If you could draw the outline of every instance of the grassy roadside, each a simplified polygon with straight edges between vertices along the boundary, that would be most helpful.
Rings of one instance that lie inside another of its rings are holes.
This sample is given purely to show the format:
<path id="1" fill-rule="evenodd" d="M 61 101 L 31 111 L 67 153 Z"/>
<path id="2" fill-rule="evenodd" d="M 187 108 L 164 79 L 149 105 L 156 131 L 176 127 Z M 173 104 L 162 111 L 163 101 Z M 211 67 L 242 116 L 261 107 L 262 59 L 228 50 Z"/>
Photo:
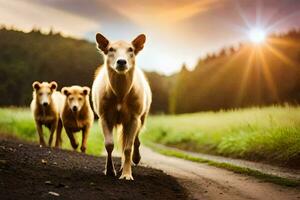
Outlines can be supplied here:
<path id="1" fill-rule="evenodd" d="M 0 134 L 4 134 L 6 136 L 11 137 L 15 137 L 22 140 L 33 142 L 38 142 L 38 136 L 36 132 L 35 125 L 31 112 L 28 108 L 18 108 L 13 107 L 9 108 L 0 108 Z M 103 137 L 99 126 L 96 121 L 92 128 L 88 138 L 87 147 L 87 154 L 96 155 L 98 156 L 101 155 L 104 146 L 103 143 Z M 69 139 L 63 130 L 62 136 L 63 134 L 63 141 L 62 148 L 67 149 L 72 149 L 70 144 Z M 48 141 L 49 133 L 48 129 L 44 128 L 44 134 L 46 141 Z M 78 132 L 75 136 L 80 145 L 81 143 L 81 138 L 82 134 Z M 80 149 L 78 147 L 78 152 Z M 54 146 L 54 141 L 53 144 Z"/>
<path id="2" fill-rule="evenodd" d="M 257 170 L 255 170 L 248 168 L 233 165 L 233 164 L 226 163 L 222 162 L 218 162 L 193 156 L 182 152 L 171 149 L 163 148 L 150 142 L 144 142 L 145 145 L 149 147 L 153 150 L 163 155 L 175 157 L 195 162 L 202 163 L 212 166 L 229 170 L 233 172 L 246 175 L 255 177 L 256 178 L 264 181 L 273 183 L 284 186 L 292 187 L 296 187 L 300 185 L 300 180 L 293 180 L 273 175 L 263 173 Z"/>
<path id="3" fill-rule="evenodd" d="M 145 133 L 141 135 L 143 140 L 178 148 L 184 150 L 244 159 L 267 162 L 275 164 L 297 167 L 300 163 L 300 107 L 286 106 L 270 106 L 272 107 L 252 108 L 214 112 L 207 112 L 190 114 L 150 116 L 147 122 Z"/>

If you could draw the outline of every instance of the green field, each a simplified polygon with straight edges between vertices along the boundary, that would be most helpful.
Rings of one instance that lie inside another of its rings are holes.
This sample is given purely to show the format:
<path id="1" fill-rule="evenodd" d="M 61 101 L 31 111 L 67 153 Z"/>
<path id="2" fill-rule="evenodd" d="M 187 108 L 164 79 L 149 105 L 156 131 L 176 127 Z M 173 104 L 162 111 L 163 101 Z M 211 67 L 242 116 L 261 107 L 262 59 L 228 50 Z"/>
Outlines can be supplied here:
<path id="1" fill-rule="evenodd" d="M 300 107 L 295 107 L 287 106 L 281 107 L 273 106 L 275 107 L 255 108 L 228 111 L 212 112 L 166 116 L 159 116 L 151 117 L 147 122 L 147 127 L 143 136 L 143 141 L 149 141 L 175 147 L 186 150 L 226 156 L 254 160 L 287 165 L 294 165 L 300 161 Z"/>
<path id="2" fill-rule="evenodd" d="M 150 116 L 147 121 L 146 126 L 141 135 L 143 142 L 153 142 L 176 147 L 186 150 L 226 156 L 282 164 L 292 164 L 299 163 L 300 157 L 300 107 L 285 106 L 281 107 L 273 106 L 275 107 L 255 108 L 227 111 L 198 113 L 192 114 Z M 37 141 L 38 138 L 35 129 L 34 123 L 29 109 L 21 108 L 0 108 L 0 133 L 31 141 Z M 103 136 L 97 123 L 95 123 L 88 139 L 88 144 L 87 153 L 96 155 L 100 155 L 103 149 Z M 68 138 L 64 132 L 64 140 L 63 147 L 71 150 Z M 79 142 L 81 138 L 81 134 L 77 134 Z M 46 132 L 45 136 L 49 136 L 48 130 Z"/>

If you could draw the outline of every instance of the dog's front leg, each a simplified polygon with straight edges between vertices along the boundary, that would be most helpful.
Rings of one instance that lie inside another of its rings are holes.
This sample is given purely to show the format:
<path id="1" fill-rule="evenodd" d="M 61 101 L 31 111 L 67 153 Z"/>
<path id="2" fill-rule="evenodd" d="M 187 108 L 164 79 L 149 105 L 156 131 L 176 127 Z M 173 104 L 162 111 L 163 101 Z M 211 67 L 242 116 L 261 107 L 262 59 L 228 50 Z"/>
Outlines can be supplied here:
<path id="1" fill-rule="evenodd" d="M 38 122 L 36 122 L 36 128 L 39 136 L 39 140 L 40 146 L 45 147 L 46 145 L 46 143 L 44 139 L 43 133 L 42 124 Z"/>
<path id="2" fill-rule="evenodd" d="M 112 124 L 110 124 L 104 119 L 102 119 L 100 123 L 101 123 L 104 136 L 105 142 L 105 147 L 107 152 L 107 156 L 106 163 L 105 171 L 104 173 L 109 176 L 116 176 L 116 170 L 115 172 L 114 164 L 112 160 L 112 152 L 114 148 L 113 133 L 113 128 Z"/>
<path id="3" fill-rule="evenodd" d="M 62 123 L 61 118 L 60 120 L 59 118 L 58 123 L 56 131 L 56 138 L 55 147 L 58 148 L 61 146 L 62 142 L 61 134 L 63 126 Z"/>
<path id="4" fill-rule="evenodd" d="M 90 126 L 86 126 L 82 131 L 82 139 L 81 150 L 84 154 L 85 153 L 86 149 L 88 134 L 89 134 Z"/>
<path id="5" fill-rule="evenodd" d="M 129 122 L 129 123 L 123 125 L 123 144 L 122 149 L 124 156 L 124 162 L 123 167 L 122 174 L 119 179 L 133 180 L 131 167 L 132 157 L 132 149 L 133 143 L 135 139 L 138 129 L 139 131 L 140 123 L 140 119 L 137 117 L 133 117 Z"/>
<path id="6" fill-rule="evenodd" d="M 50 129 L 50 135 L 48 143 L 48 146 L 51 147 L 52 145 L 53 138 L 55 130 L 56 130 L 58 121 L 56 120 L 55 122 L 51 124 Z"/>
<path id="7" fill-rule="evenodd" d="M 78 144 L 74 136 L 72 131 L 70 129 L 66 128 L 65 129 L 67 134 L 70 140 L 72 146 L 74 150 L 76 150 L 78 146 Z"/>

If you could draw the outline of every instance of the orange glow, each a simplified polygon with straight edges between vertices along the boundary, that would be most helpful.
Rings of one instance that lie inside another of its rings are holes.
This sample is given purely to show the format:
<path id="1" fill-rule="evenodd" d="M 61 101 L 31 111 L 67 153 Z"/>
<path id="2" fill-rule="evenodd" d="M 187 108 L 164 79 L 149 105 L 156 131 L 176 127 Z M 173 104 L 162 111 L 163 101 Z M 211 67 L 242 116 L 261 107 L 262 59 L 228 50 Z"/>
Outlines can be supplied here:
<path id="1" fill-rule="evenodd" d="M 241 79 L 241 82 L 238 93 L 236 103 L 240 104 L 243 98 L 244 92 L 244 90 L 248 81 L 248 78 L 249 72 L 254 62 L 254 57 L 255 53 L 254 49 L 251 49 L 250 51 L 250 55 L 246 63 L 243 75 Z"/>
<path id="2" fill-rule="evenodd" d="M 279 60 L 283 62 L 289 66 L 293 66 L 294 68 L 295 64 L 295 63 L 282 53 L 275 48 L 268 44 L 266 45 L 266 49 L 270 51 L 272 54 L 278 58 L 279 58 Z"/>
<path id="3" fill-rule="evenodd" d="M 154 25 L 159 26 L 163 24 L 167 24 L 169 25 L 189 18 L 198 14 L 206 11 L 210 9 L 216 3 L 220 4 L 220 2 L 216 0 L 201 0 L 203 1 L 194 0 L 178 1 L 166 2 L 154 0 L 154 1 L 143 2 L 143 4 L 136 3 L 136 1 L 120 1 L 117 3 L 114 1 L 110 1 L 109 5 L 113 9 L 137 23 L 142 26 Z"/>
<path id="4" fill-rule="evenodd" d="M 272 75 L 269 70 L 270 66 L 268 65 L 266 57 L 265 57 L 262 49 L 260 49 L 258 50 L 258 54 L 261 64 L 262 62 L 262 67 L 263 77 L 267 82 L 268 87 L 272 94 L 275 99 L 278 100 L 278 94 L 275 83 L 273 80 Z"/>

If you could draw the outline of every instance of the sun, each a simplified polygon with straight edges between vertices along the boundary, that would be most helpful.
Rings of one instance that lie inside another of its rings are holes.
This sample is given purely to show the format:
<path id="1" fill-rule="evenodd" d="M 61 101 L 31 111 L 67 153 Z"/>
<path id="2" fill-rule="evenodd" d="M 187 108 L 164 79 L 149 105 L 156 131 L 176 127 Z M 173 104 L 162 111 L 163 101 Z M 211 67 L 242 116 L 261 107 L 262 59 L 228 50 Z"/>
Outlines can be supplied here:
<path id="1" fill-rule="evenodd" d="M 266 32 L 264 30 L 257 28 L 253 28 L 255 29 L 251 29 L 249 33 L 249 37 L 252 42 L 258 44 L 259 44 L 265 41 L 266 37 Z"/>

